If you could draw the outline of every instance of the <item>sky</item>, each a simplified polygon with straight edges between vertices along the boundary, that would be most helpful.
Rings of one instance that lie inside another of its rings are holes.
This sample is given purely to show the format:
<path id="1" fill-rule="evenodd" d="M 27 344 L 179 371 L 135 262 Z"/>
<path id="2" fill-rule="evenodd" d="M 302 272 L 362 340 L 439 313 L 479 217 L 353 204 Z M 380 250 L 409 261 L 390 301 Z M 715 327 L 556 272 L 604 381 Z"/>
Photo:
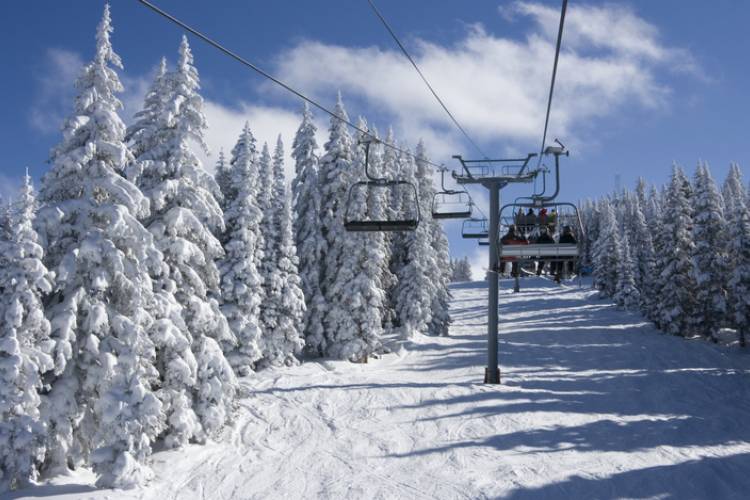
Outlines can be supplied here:
<path id="1" fill-rule="evenodd" d="M 651 183 L 664 184 L 675 161 L 691 172 L 699 160 L 708 161 L 717 180 L 723 180 L 731 161 L 750 166 L 748 141 L 750 70 L 748 65 L 750 1 L 717 0 L 581 2 L 570 0 L 548 138 L 560 138 L 571 152 L 563 161 L 560 199 L 573 202 L 613 191 L 617 179 L 628 188 L 641 176 Z M 364 0 L 278 0 L 274 2 L 171 0 L 153 2 L 330 108 L 340 89 L 350 117 L 363 116 L 381 132 L 393 127 L 397 139 L 410 147 L 423 138 L 433 162 L 458 169 L 452 154 L 473 158 L 478 154 L 452 125 Z M 558 1 L 474 0 L 470 1 L 376 0 L 377 5 L 453 114 L 488 156 L 522 155 L 539 149 L 560 7 Z M 49 149 L 61 140 L 60 125 L 72 108 L 75 78 L 82 65 L 93 56 L 95 30 L 105 2 L 99 0 L 34 0 L 8 3 L 0 20 L 2 88 L 0 196 L 11 196 L 26 168 L 37 181 L 48 168 Z M 259 140 L 274 143 L 279 133 L 289 147 L 299 121 L 300 101 L 199 40 L 190 38 L 206 101 L 210 156 L 203 156 L 207 169 L 212 169 L 220 148 L 230 149 L 246 119 Z M 123 61 L 123 120 L 130 123 L 162 55 L 174 63 L 182 31 L 133 0 L 112 0 L 113 44 Z M 486 259 L 486 248 L 460 238 L 460 222 L 445 223 L 454 257 L 469 256 L 477 271 Z M 531 186 L 519 186 L 502 191 L 503 201 L 530 193 Z M 325 142 L 328 119 L 317 112 L 320 145 Z M 487 194 L 475 189 L 473 196 L 484 206 Z"/>

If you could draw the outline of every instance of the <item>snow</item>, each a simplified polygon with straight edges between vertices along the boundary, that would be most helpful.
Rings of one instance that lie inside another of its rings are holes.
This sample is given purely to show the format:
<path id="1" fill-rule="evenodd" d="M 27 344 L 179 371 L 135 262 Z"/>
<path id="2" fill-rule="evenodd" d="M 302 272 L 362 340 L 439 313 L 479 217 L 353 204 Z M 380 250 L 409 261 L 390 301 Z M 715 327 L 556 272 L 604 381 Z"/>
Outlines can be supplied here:
<path id="1" fill-rule="evenodd" d="M 240 380 L 241 400 L 233 423 L 216 442 L 153 454 L 155 479 L 150 485 L 130 490 L 95 490 L 93 475 L 86 469 L 3 498 L 112 499 L 147 498 L 558 498 L 573 499 L 596 498 L 747 498 L 750 487 L 750 382 L 747 353 L 736 348 L 662 334 L 638 315 L 617 309 L 612 302 L 598 299 L 595 291 L 570 284 L 559 287 L 544 278 L 523 279 L 521 294 L 511 294 L 511 281 L 501 281 L 500 348 L 502 386 L 481 385 L 486 349 L 486 285 L 477 281 L 452 285 L 450 337 L 416 336 L 395 352 L 361 365 L 342 361 L 310 361 L 294 368 L 270 369 Z"/>

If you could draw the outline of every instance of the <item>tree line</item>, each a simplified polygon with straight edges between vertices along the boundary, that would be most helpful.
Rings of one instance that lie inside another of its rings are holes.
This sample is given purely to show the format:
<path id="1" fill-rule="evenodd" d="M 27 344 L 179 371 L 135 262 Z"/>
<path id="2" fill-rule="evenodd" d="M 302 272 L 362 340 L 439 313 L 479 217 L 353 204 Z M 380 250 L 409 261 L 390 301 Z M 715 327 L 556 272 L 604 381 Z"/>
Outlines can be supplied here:
<path id="1" fill-rule="evenodd" d="M 660 329 L 668 333 L 685 337 L 702 337 L 717 342 L 721 328 L 735 329 L 740 346 L 744 347 L 750 323 L 750 217 L 748 193 L 743 183 L 739 165 L 733 164 L 721 189 L 716 184 L 706 163 L 700 163 L 691 182 L 681 167 L 674 165 L 669 183 L 659 189 L 640 179 L 634 192 L 625 191 L 582 204 L 581 211 L 586 237 L 584 241 L 584 267 L 592 267 L 595 287 L 605 296 L 613 298 L 621 307 L 639 311 Z"/>
<path id="2" fill-rule="evenodd" d="M 37 195 L 27 174 L 18 197 L 0 216 L 0 492 L 30 484 L 43 471 L 53 472 L 91 465 L 101 486 L 127 488 L 146 482 L 153 475 L 147 463 L 156 443 L 171 449 L 214 438 L 232 417 L 238 392 L 238 378 L 265 368 L 294 365 L 306 357 L 324 356 L 358 362 L 388 351 L 393 341 L 406 340 L 416 334 L 447 335 L 449 286 L 451 268 L 447 240 L 441 226 L 428 215 L 434 190 L 425 147 L 420 143 L 412 156 L 373 145 L 371 169 L 381 175 L 402 178 L 418 187 L 422 224 L 409 233 L 347 233 L 342 223 L 350 185 L 364 176 L 364 148 L 340 119 L 331 118 L 328 143 L 319 148 L 313 116 L 306 106 L 292 145 L 295 173 L 290 190 L 284 177 L 284 146 L 280 136 L 272 151 L 266 143 L 259 147 L 248 123 L 227 156 L 220 152 L 214 176 L 206 171 L 194 151 L 195 146 L 206 148 L 203 136 L 206 124 L 198 74 L 187 39 L 183 36 L 174 68 L 163 59 L 131 127 L 119 117 L 122 63 L 111 44 L 112 25 L 108 5 L 97 30 L 95 57 L 83 69 L 76 83 L 78 94 Z M 354 197 L 355 210 L 397 216 L 411 200 L 396 190 Z M 340 94 L 334 113 L 348 120 Z M 385 140 L 396 141 L 391 130 Z"/>

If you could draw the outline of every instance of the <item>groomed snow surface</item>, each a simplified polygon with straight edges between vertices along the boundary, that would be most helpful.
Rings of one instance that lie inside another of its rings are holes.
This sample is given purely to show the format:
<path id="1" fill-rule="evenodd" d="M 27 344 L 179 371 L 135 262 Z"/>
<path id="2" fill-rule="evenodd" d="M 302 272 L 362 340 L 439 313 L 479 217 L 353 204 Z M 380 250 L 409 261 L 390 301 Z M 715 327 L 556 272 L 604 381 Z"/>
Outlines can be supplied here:
<path id="1" fill-rule="evenodd" d="M 750 357 L 740 350 L 661 334 L 635 314 L 617 310 L 609 301 L 598 300 L 592 291 L 572 283 L 560 287 L 540 277 L 522 280 L 523 293 L 513 295 L 508 280 L 501 283 L 501 323 L 500 350 L 502 386 L 481 385 L 486 353 L 486 286 L 483 282 L 454 284 L 452 310 L 454 321 L 449 338 L 419 337 L 407 349 L 361 365 L 339 362 L 308 362 L 296 368 L 262 372 L 241 381 L 244 393 L 235 422 L 220 442 L 154 454 L 156 480 L 146 488 L 126 491 L 94 490 L 94 476 L 84 471 L 12 494 L 6 498 L 186 499 L 305 498 L 415 498 L 608 499 L 613 498 L 750 499 Z"/>

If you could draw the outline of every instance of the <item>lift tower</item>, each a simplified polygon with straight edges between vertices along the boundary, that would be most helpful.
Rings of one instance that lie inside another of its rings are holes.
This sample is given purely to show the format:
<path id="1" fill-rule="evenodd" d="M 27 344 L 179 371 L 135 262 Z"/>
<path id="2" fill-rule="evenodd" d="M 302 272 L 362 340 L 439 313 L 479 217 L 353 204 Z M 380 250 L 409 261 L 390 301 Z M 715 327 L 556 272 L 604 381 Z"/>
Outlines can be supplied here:
<path id="1" fill-rule="evenodd" d="M 498 293 L 500 190 L 512 183 L 532 183 L 539 173 L 538 169 L 527 171 L 528 162 L 537 154 L 531 153 L 525 158 L 516 159 L 476 160 L 465 160 L 459 155 L 452 156 L 462 164 L 462 172 L 452 174 L 458 184 L 476 184 L 481 185 L 488 189 L 490 195 L 489 246 L 489 263 L 487 277 L 489 287 L 488 310 L 488 356 L 484 379 L 484 383 L 495 384 L 500 384 L 500 373 L 498 365 Z"/>

